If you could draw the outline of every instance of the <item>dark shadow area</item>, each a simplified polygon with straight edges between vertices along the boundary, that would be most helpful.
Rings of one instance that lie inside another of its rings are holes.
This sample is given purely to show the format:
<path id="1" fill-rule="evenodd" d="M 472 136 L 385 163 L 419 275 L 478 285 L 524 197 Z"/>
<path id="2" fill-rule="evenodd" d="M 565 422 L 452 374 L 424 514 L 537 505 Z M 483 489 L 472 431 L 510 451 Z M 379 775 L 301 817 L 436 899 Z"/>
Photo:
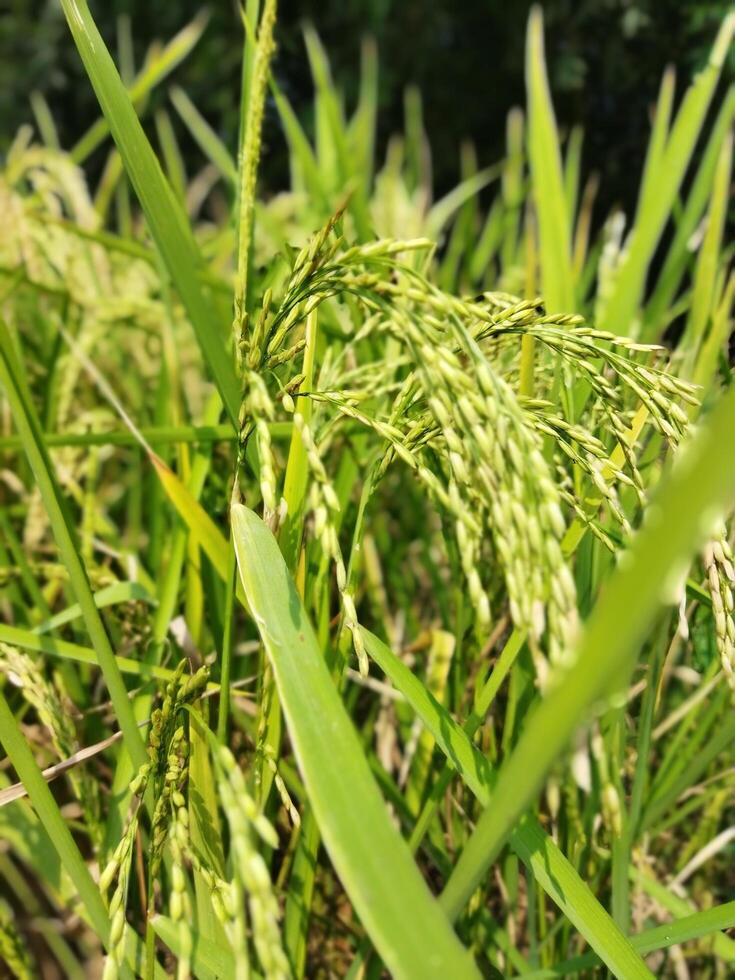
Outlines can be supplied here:
<path id="1" fill-rule="evenodd" d="M 378 162 L 383 161 L 388 137 L 403 129 L 403 95 L 408 84 L 421 90 L 437 192 L 444 192 L 459 179 L 459 145 L 469 138 L 475 145 L 480 165 L 492 163 L 504 153 L 507 110 L 524 102 L 524 44 L 530 1 L 470 0 L 458 7 L 453 0 L 298 0 L 280 2 L 276 76 L 309 131 L 312 127 L 312 82 L 301 31 L 303 20 L 310 19 L 319 32 L 348 106 L 354 105 L 359 81 L 360 39 L 369 33 L 377 40 L 380 66 Z M 586 128 L 583 170 L 603 173 L 597 212 L 602 215 L 618 202 L 629 214 L 634 205 L 649 127 L 649 110 L 656 97 L 662 71 L 669 62 L 680 67 L 679 92 L 687 78 L 703 65 L 728 3 L 696 0 L 549 0 L 544 4 L 548 63 L 556 110 L 562 130 L 577 122 Z M 32 120 L 28 93 L 37 88 L 47 97 L 64 146 L 69 147 L 98 116 L 95 99 L 70 37 L 58 2 L 51 0 L 9 0 L 0 21 L 0 152 L 5 150 L 20 124 Z M 146 118 L 166 102 L 169 84 L 181 84 L 225 141 L 234 146 L 238 123 L 240 32 L 235 2 L 211 3 L 209 25 L 194 52 L 152 96 Z M 91 2 L 90 8 L 112 52 L 116 52 L 117 22 L 122 14 L 131 18 L 136 61 L 140 65 L 151 42 L 169 39 L 205 6 L 198 0 L 170 4 L 157 0 L 111 0 L 107 3 Z M 283 188 L 288 182 L 288 156 L 273 103 L 267 109 L 263 174 L 266 192 Z M 202 162 L 197 150 L 175 119 L 190 173 Z M 98 150 L 89 165 L 96 176 L 105 155 Z"/>

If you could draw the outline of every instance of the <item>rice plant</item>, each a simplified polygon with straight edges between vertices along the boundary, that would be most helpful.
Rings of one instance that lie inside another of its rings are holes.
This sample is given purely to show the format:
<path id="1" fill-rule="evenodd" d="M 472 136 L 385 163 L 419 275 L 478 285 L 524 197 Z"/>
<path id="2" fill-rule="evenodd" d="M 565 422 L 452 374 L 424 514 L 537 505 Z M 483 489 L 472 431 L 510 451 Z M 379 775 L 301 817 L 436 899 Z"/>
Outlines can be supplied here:
<path id="1" fill-rule="evenodd" d="M 59 149 L 49 113 L 18 133 L 0 173 L 0 389 L 2 393 L 0 739 L 6 754 L 0 791 L 0 956 L 12 976 L 233 977 L 730 976 L 735 961 L 731 886 L 735 656 L 733 537 L 735 403 L 728 357 L 734 284 L 726 225 L 731 180 L 734 95 L 722 77 L 735 19 L 726 17 L 702 71 L 677 94 L 673 69 L 662 80 L 634 216 L 594 214 L 598 174 L 583 178 L 582 132 L 558 132 L 546 74 L 541 10 L 527 23 L 527 107 L 508 113 L 506 158 L 482 170 L 465 147 L 460 185 L 434 201 L 419 94 L 407 92 L 405 133 L 376 161 L 377 58 L 366 42 L 358 103 L 348 110 L 315 29 L 304 31 L 315 91 L 314 133 L 306 132 L 278 84 L 276 0 L 247 0 L 242 16 L 241 131 L 224 144 L 180 87 L 149 127 L 145 97 L 194 46 L 206 24 L 198 18 L 142 66 L 115 64 L 84 0 L 61 0 L 69 31 L 100 104 L 100 119 L 71 149 Z M 258 190 L 264 106 L 273 100 L 291 156 L 291 185 L 267 199 Z M 202 171 L 187 175 L 178 143 L 183 126 L 202 151 Z M 83 169 L 90 153 L 105 144 L 108 159 L 96 188 Z"/>

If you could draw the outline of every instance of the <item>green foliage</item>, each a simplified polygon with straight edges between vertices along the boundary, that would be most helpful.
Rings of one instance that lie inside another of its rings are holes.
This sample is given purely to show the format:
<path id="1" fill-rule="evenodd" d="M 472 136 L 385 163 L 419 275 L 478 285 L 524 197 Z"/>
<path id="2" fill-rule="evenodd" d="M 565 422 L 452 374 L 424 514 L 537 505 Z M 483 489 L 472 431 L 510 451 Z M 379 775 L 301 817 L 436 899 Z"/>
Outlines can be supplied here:
<path id="1" fill-rule="evenodd" d="M 378 157 L 380 75 L 374 47 L 365 45 L 357 98 L 344 99 L 317 32 L 306 31 L 315 128 L 303 128 L 272 54 L 279 35 L 275 1 L 246 3 L 238 49 L 242 72 L 237 138 L 216 133 L 183 87 L 170 93 L 176 116 L 201 151 L 195 178 L 170 113 L 158 105 L 154 139 L 138 120 L 168 71 L 198 40 L 202 23 L 191 23 L 136 74 L 133 41 L 121 26 L 118 70 L 83 0 L 61 2 L 102 112 L 70 156 L 58 150 L 52 114 L 35 98 L 41 145 L 22 129 L 0 173 L 0 259 L 3 476 L 0 506 L 0 738 L 10 762 L 0 789 L 0 824 L 8 849 L 0 858 L 0 953 L 17 976 L 31 975 L 36 962 L 67 975 L 216 976 L 456 976 L 673 975 L 684 954 L 698 977 L 722 977 L 733 959 L 728 878 L 731 845 L 735 666 L 733 535 L 735 407 L 728 356 L 735 285 L 725 227 L 732 173 L 732 91 L 708 114 L 726 66 L 734 21 L 725 16 L 703 72 L 680 94 L 670 73 L 663 79 L 633 219 L 614 210 L 599 233 L 591 216 L 600 182 L 586 176 L 581 129 L 560 138 L 548 83 L 541 10 L 532 11 L 526 37 L 527 114 L 510 111 L 503 161 L 483 170 L 466 144 L 460 184 L 435 200 L 420 96 L 407 92 L 405 134 Z M 259 192 L 259 164 L 270 95 L 282 124 L 291 180 L 276 196 Z M 76 163 L 114 138 L 96 188 Z"/>

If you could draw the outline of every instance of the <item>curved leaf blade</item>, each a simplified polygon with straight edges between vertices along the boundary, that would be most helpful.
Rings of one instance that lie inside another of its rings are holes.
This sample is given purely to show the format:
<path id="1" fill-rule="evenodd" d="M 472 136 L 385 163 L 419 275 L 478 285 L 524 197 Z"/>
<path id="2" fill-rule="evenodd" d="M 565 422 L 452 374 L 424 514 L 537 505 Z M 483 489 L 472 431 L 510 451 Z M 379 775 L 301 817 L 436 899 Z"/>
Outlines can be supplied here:
<path id="1" fill-rule="evenodd" d="M 556 123 L 546 71 L 543 31 L 543 15 L 540 7 L 534 6 L 529 17 L 526 53 L 526 82 L 528 106 L 528 151 L 533 187 L 533 196 L 538 216 L 539 240 L 542 277 L 542 289 L 548 308 L 555 312 L 574 310 L 574 285 L 571 255 L 571 231 L 564 185 L 562 162 Z"/>
<path id="2" fill-rule="evenodd" d="M 150 230 L 193 326 L 204 357 L 210 369 L 232 423 L 237 429 L 240 395 L 233 365 L 225 349 L 224 336 L 212 305 L 208 303 L 201 288 L 199 255 L 187 220 L 165 176 L 141 125 L 129 95 L 89 11 L 86 0 L 60 0 L 75 43 L 147 220 Z"/>
<path id="3" fill-rule="evenodd" d="M 329 856 L 380 955 L 395 977 L 478 977 L 478 971 L 423 881 L 406 845 L 391 822 L 383 800 L 374 781 L 358 737 L 341 702 L 300 599 L 272 533 L 256 514 L 240 504 L 232 508 L 232 531 L 243 587 L 271 662 L 294 750 Z"/>
<path id="4" fill-rule="evenodd" d="M 510 838 L 510 845 L 539 883 L 615 975 L 630 977 L 649 977 L 649 972 L 631 944 L 558 847 L 533 816 L 528 815 L 517 822 Z M 467 734 L 425 686 L 395 654 L 372 633 L 362 628 L 367 651 L 409 703 L 467 786 L 482 804 L 487 806 L 490 802 L 496 774 L 486 758 L 471 741 Z"/>
<path id="5" fill-rule="evenodd" d="M 735 444 L 735 388 L 731 388 L 680 456 L 660 487 L 648 509 L 647 520 L 613 574 L 587 623 L 579 644 L 577 660 L 529 717 L 516 748 L 500 770 L 489 807 L 483 813 L 458 862 L 442 896 L 443 907 L 454 914 L 462 908 L 520 818 L 536 796 L 550 767 L 594 704 L 608 697 L 625 683 L 639 647 L 660 607 L 671 600 L 672 587 L 679 582 L 697 548 L 703 544 L 717 519 L 735 501 L 735 454 L 723 450 Z"/>

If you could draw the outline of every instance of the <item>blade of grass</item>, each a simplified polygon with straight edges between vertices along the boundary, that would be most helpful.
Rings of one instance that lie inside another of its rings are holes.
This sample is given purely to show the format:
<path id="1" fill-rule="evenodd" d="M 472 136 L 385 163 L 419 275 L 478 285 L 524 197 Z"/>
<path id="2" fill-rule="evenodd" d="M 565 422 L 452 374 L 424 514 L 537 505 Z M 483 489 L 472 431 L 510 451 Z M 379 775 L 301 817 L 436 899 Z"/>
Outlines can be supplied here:
<path id="1" fill-rule="evenodd" d="M 528 815 L 517 823 L 510 836 L 510 845 L 529 868 L 536 879 L 612 971 L 620 977 L 649 976 L 638 955 L 570 863 L 533 816 Z M 490 805 L 496 775 L 486 757 L 474 746 L 465 732 L 411 671 L 376 636 L 362 629 L 367 651 L 408 701 L 436 740 L 437 744 L 469 788 L 484 806 Z"/>
<path id="2" fill-rule="evenodd" d="M 647 196 L 640 203 L 629 248 L 614 283 L 613 290 L 600 319 L 600 328 L 622 334 L 630 333 L 643 293 L 649 265 L 671 212 L 701 129 L 735 31 L 735 12 L 730 12 L 723 22 L 712 50 L 708 63 L 691 84 L 673 125 L 665 148 L 659 156 L 660 163 L 655 180 L 651 178 L 646 184 Z"/>
<path id="3" fill-rule="evenodd" d="M 574 227 L 576 217 L 580 183 L 580 179 L 584 133 L 580 126 L 574 126 L 568 138 L 564 160 L 563 175 L 568 221 L 568 226 L 570 230 Z"/>
<path id="4" fill-rule="evenodd" d="M 189 735 L 191 742 L 188 793 L 189 822 L 192 845 L 197 853 L 204 856 L 208 866 L 221 878 L 225 873 L 225 859 L 218 808 L 217 789 L 207 742 L 196 725 L 191 725 Z M 196 923 L 202 940 L 215 942 L 219 947 L 227 944 L 225 931 L 214 910 L 211 895 L 211 888 L 198 868 L 193 872 L 196 900 Z M 210 705 L 203 701 L 195 710 L 200 713 L 202 724 L 208 724 Z M 225 692 L 220 689 L 220 700 Z"/>
<path id="5" fill-rule="evenodd" d="M 108 941 L 110 921 L 99 890 L 73 838 L 67 822 L 63 818 L 49 787 L 38 767 L 25 737 L 20 730 L 4 696 L 0 692 L 0 739 L 19 778 L 23 783 L 37 815 L 54 846 L 85 908 L 94 929 L 104 944 Z"/>
<path id="6" fill-rule="evenodd" d="M 671 780 L 665 789 L 648 801 L 641 822 L 642 829 L 648 829 L 671 807 L 675 805 L 681 793 L 698 782 L 709 766 L 735 739 L 735 718 L 726 718 L 724 722 L 719 722 L 715 730 L 699 751 L 689 759 L 676 778 Z"/>
<path id="7" fill-rule="evenodd" d="M 646 930 L 630 938 L 632 946 L 642 955 L 707 936 L 735 926 L 735 902 L 730 902 L 702 912 L 698 912 Z M 525 980 L 544 980 L 574 974 L 594 968 L 599 960 L 592 954 L 586 954 L 560 963 L 551 968 L 524 973 Z M 714 943 L 727 937 L 719 935 L 713 938 Z"/>
<path id="8" fill-rule="evenodd" d="M 415 192 L 421 186 L 428 187 L 430 178 L 427 173 L 428 159 L 426 134 L 424 128 L 422 98 L 420 89 L 415 85 L 409 85 L 406 89 L 404 95 L 404 131 L 405 153 L 405 176 L 406 184 L 410 192 Z"/>
<path id="9" fill-rule="evenodd" d="M 202 425 L 159 426 L 139 429 L 140 434 L 148 445 L 175 443 L 197 443 L 230 442 L 238 438 L 229 423 L 228 424 Z M 49 448 L 64 446 L 134 446 L 139 444 L 139 437 L 126 430 L 81 433 L 49 432 L 42 433 L 44 444 Z M 292 427 L 290 422 L 279 422 L 269 426 L 272 438 L 279 439 L 290 436 Z M 0 450 L 19 449 L 23 447 L 22 439 L 19 435 L 0 436 Z"/>
<path id="10" fill-rule="evenodd" d="M 608 696 L 625 682 L 634 656 L 661 603 L 668 601 L 673 573 L 684 569 L 711 529 L 713 520 L 732 504 L 735 494 L 735 456 L 721 451 L 735 440 L 735 389 L 730 390 L 721 401 L 658 489 L 647 521 L 609 581 L 584 630 L 575 664 L 539 704 L 527 720 L 516 748 L 501 769 L 491 804 L 483 813 L 458 862 L 441 899 L 451 916 L 459 913 L 521 815 L 531 803 L 552 763 L 565 747 L 575 728 L 596 702 Z"/>
<path id="11" fill-rule="evenodd" d="M 220 668 L 220 680 L 222 691 L 220 698 L 217 722 L 217 735 L 219 742 L 223 745 L 227 743 L 230 703 L 229 691 L 231 675 L 233 635 L 234 603 L 237 584 L 236 562 L 233 542 L 231 537 L 228 546 L 228 562 L 225 581 L 226 593 L 225 597 L 224 622 Z"/>
<path id="12" fill-rule="evenodd" d="M 137 728 L 125 685 L 114 655 L 106 630 L 97 608 L 85 568 L 79 553 L 65 505 L 55 478 L 53 466 L 43 443 L 39 422 L 28 391 L 25 387 L 22 371 L 18 363 L 10 334 L 4 322 L 0 320 L 0 381 L 6 393 L 17 429 L 24 443 L 24 448 L 45 506 L 63 562 L 68 571 L 73 591 L 78 602 L 113 704 L 119 725 L 123 732 L 125 745 L 134 764 L 140 766 L 146 763 L 147 754 Z"/>
<path id="13" fill-rule="evenodd" d="M 156 600 L 143 585 L 137 582 L 118 582 L 94 592 L 95 605 L 100 609 L 113 605 L 129 602 L 145 602 L 155 606 Z M 80 604 L 76 603 L 39 624 L 33 630 L 37 633 L 47 633 L 76 619 L 83 615 Z"/>
<path id="14" fill-rule="evenodd" d="M 60 0 L 74 40 L 146 217 L 153 237 L 194 328 L 203 355 L 211 371 L 233 426 L 237 429 L 240 395 L 232 363 L 226 353 L 223 332 L 215 311 L 202 292 L 198 275 L 200 260 L 187 220 L 162 172 L 160 165 L 145 135 L 130 98 L 91 16 L 85 0 Z"/>
<path id="15" fill-rule="evenodd" d="M 711 321 L 717 299 L 716 286 L 721 263 L 721 250 L 731 184 L 733 140 L 731 131 L 723 141 L 715 172 L 711 198 L 707 214 L 705 235 L 701 244 L 694 274 L 691 304 L 685 331 L 679 346 L 686 356 L 683 371 L 686 377 L 692 374 L 707 328 Z"/>
<path id="16" fill-rule="evenodd" d="M 552 312 L 568 312 L 573 310 L 575 297 L 571 257 L 571 227 L 568 213 L 558 135 L 546 72 L 543 33 L 543 15 L 540 7 L 534 6 L 529 17 L 526 53 L 526 82 L 528 109 L 528 152 L 532 178 L 532 189 L 538 220 L 543 293 L 548 309 Z"/>
<path id="17" fill-rule="evenodd" d="M 695 384 L 702 386 L 703 390 L 709 390 L 716 372 L 718 359 L 725 348 L 726 343 L 731 331 L 731 316 L 735 299 L 735 271 L 730 275 L 724 288 L 722 296 L 713 313 L 709 332 L 703 343 L 693 374 L 692 379 Z"/>
<path id="18" fill-rule="evenodd" d="M 652 128 L 648 144 L 639 193 L 638 210 L 651 192 L 651 185 L 657 178 L 668 137 L 675 90 L 676 75 L 673 67 L 669 66 L 665 70 L 663 74 L 656 104 Z"/>
<path id="19" fill-rule="evenodd" d="M 225 537 L 195 497 L 173 471 L 155 454 L 150 454 L 150 459 L 168 497 L 209 559 L 217 574 L 223 581 L 227 581 L 228 557 L 228 544 Z M 242 588 L 238 585 L 237 592 L 238 598 L 243 598 Z"/>
<path id="20" fill-rule="evenodd" d="M 478 972 L 436 905 L 394 826 L 372 777 L 361 746 L 340 699 L 275 539 L 259 517 L 240 504 L 232 508 L 233 533 L 243 585 L 271 662 L 299 766 L 330 857 L 365 926 L 390 971 L 398 977 L 477 977 Z"/>
<path id="21" fill-rule="evenodd" d="M 463 730 L 469 739 L 474 736 L 486 716 L 495 697 L 521 651 L 525 643 L 525 637 L 522 631 L 514 630 L 505 645 L 501 654 L 485 682 L 476 692 L 472 711 L 463 726 Z M 413 851 L 417 849 L 427 831 L 436 810 L 451 780 L 453 773 L 451 762 L 447 760 L 444 769 L 438 777 L 414 826 L 409 842 Z"/>
<path id="22" fill-rule="evenodd" d="M 97 655 L 93 649 L 53 637 L 10 626 L 0 623 L 0 641 L 23 649 L 42 653 L 46 655 L 99 667 Z M 152 677 L 168 681 L 174 675 L 171 670 L 117 655 L 115 659 L 121 673 L 145 678 Z"/>
<path id="23" fill-rule="evenodd" d="M 292 169 L 292 182 L 298 186 L 301 178 L 311 199 L 321 207 L 322 215 L 325 216 L 333 211 L 328 188 L 326 187 L 312 147 L 291 104 L 271 74 L 270 87 L 289 147 L 290 164 Z"/>
<path id="24" fill-rule="evenodd" d="M 57 129 L 50 108 L 43 94 L 39 91 L 33 91 L 30 95 L 30 100 L 31 106 L 39 133 L 44 144 L 48 147 L 55 150 L 61 150 Z"/>
<path id="25" fill-rule="evenodd" d="M 526 188 L 525 171 L 525 120 L 523 111 L 516 106 L 508 114 L 506 122 L 506 155 L 502 180 L 502 202 L 504 209 L 502 225 L 501 267 L 511 267 L 518 259 L 518 253 L 520 222 L 525 201 Z"/>
<path id="26" fill-rule="evenodd" d="M 237 169 L 230 153 L 223 142 L 198 110 L 185 91 L 178 86 L 174 86 L 169 93 L 170 98 L 176 110 L 205 156 L 213 163 L 232 187 L 236 187 L 237 179 Z"/>
<path id="27" fill-rule="evenodd" d="M 183 157 L 178 142 L 170 115 L 165 109 L 158 109 L 155 114 L 155 122 L 158 141 L 165 167 L 166 176 L 179 203 L 183 205 L 186 199 L 187 176 Z"/>
<path id="28" fill-rule="evenodd" d="M 318 852 L 321 840 L 318 825 L 311 809 L 305 808 L 302 818 L 302 825 L 289 883 L 284 914 L 284 945 L 295 975 L 299 977 L 303 975 L 306 962 L 309 920 L 316 876 Z M 284 497 L 287 507 L 287 514 L 279 536 L 279 542 L 284 559 L 292 574 L 296 573 L 302 546 L 304 511 L 309 472 L 306 451 L 300 430 L 295 425 L 292 434 L 284 481 Z M 307 317 L 305 335 L 306 342 L 302 367 L 304 391 L 311 391 L 313 387 L 318 331 L 318 313 L 315 309 Z M 312 414 L 312 403 L 310 398 L 299 399 L 296 410 L 308 425 Z M 304 583 L 302 579 L 298 585 L 303 597 Z M 268 774 L 265 770 L 260 779 L 265 779 Z M 272 704 L 278 703 L 274 697 Z"/>
<path id="29" fill-rule="evenodd" d="M 185 565 L 189 535 L 186 521 L 176 522 L 171 536 L 157 595 L 158 600 L 152 625 L 151 646 L 145 658 L 152 664 L 159 664 L 165 652 L 165 642 L 178 602 L 180 584 L 185 572 Z M 119 757 L 112 785 L 112 797 L 115 804 L 109 808 L 106 826 L 106 842 L 108 849 L 113 849 L 120 836 L 129 804 L 129 784 L 133 775 L 125 757 Z M 198 498 L 202 491 L 211 463 L 211 455 L 206 452 L 197 452 L 194 457 L 187 485 L 182 485 L 185 503 L 189 501 L 189 510 L 184 505 L 187 515 L 194 508 L 199 509 Z M 137 720 L 142 721 L 148 718 L 152 709 L 153 692 L 149 689 L 139 693 L 134 702 L 134 709 Z M 214 424 L 219 418 L 223 409 L 217 392 L 211 392 L 203 417 L 204 422 Z M 114 393 L 110 391 L 112 405 L 116 403 Z M 192 533 L 196 538 L 196 520 Z M 125 419 L 124 411 L 119 411 L 120 416 Z"/>
<path id="30" fill-rule="evenodd" d="M 438 240 L 446 224 L 461 207 L 487 185 L 500 177 L 503 171 L 503 164 L 497 164 L 482 170 L 462 181 L 432 206 L 426 218 L 426 237 L 434 241 Z"/>
<path id="31" fill-rule="evenodd" d="M 324 138 L 323 142 L 329 145 L 329 156 L 335 160 L 336 180 L 333 186 L 344 187 L 352 183 L 355 188 L 349 199 L 348 207 L 354 218 L 357 234 L 360 240 L 365 241 L 371 237 L 371 226 L 365 192 L 365 186 L 359 170 L 354 164 L 361 159 L 350 152 L 348 132 L 338 94 L 332 79 L 329 62 L 318 35 L 312 26 L 308 25 L 303 30 L 312 75 L 316 91 L 317 107 L 317 123 L 324 122 L 319 134 Z"/>
<path id="32" fill-rule="evenodd" d="M 173 71 L 182 61 L 186 59 L 200 39 L 208 19 L 207 15 L 200 14 L 178 33 L 158 52 L 150 58 L 138 77 L 129 88 L 128 97 L 137 108 L 155 87 Z M 109 120 L 104 117 L 97 120 L 72 148 L 70 154 L 74 162 L 81 164 L 103 141 L 110 131 Z"/>
<path id="33" fill-rule="evenodd" d="M 634 945 L 643 954 L 659 949 L 663 949 L 717 932 L 735 927 L 735 902 L 729 902 L 701 912 L 694 913 L 650 929 L 633 938 Z"/>
<path id="34" fill-rule="evenodd" d="M 365 38 L 363 42 L 361 52 L 360 86 L 357 109 L 350 124 L 350 136 L 358 162 L 357 171 L 362 179 L 365 195 L 369 194 L 373 178 L 377 124 L 378 92 L 378 70 L 377 47 L 373 38 Z"/>
<path id="35" fill-rule="evenodd" d="M 20 579 L 32 604 L 31 616 L 34 620 L 40 615 L 49 616 L 51 611 L 27 560 L 25 550 L 21 542 L 18 538 L 6 513 L 3 511 L 0 515 L 0 532 L 5 539 L 9 552 L 9 557 L 19 570 L 20 574 Z M 8 564 L 12 564 L 9 559 Z"/>
<path id="36" fill-rule="evenodd" d="M 644 338 L 657 339 L 656 332 L 673 300 L 692 256 L 689 243 L 703 214 L 709 196 L 716 165 L 722 143 L 735 115 L 735 89 L 731 86 L 723 102 L 710 134 L 685 204 L 651 297 L 645 309 Z"/>
<path id="37" fill-rule="evenodd" d="M 205 939 L 197 930 L 192 930 L 187 924 L 187 930 L 190 934 L 191 950 L 190 954 L 192 975 L 202 980 L 219 980 L 223 978 L 235 976 L 235 962 L 234 955 L 226 944 L 217 944 Z M 181 942 L 180 923 L 174 921 L 166 916 L 158 914 L 151 919 L 152 926 L 156 934 L 175 956 L 180 957 L 183 951 Z M 253 977 L 259 976 L 254 973 Z"/>
<path id="38" fill-rule="evenodd" d="M 693 911 L 693 906 L 689 901 L 674 894 L 671 890 L 647 873 L 637 869 L 631 869 L 631 876 L 634 880 L 646 893 L 671 914 L 684 922 L 689 918 L 694 918 L 698 913 Z M 735 963 L 735 941 L 729 937 L 722 934 L 714 936 L 713 946 L 715 954 L 726 962 Z M 726 903 L 721 909 L 728 910 L 732 903 Z M 713 914 L 717 909 L 710 910 Z"/>

